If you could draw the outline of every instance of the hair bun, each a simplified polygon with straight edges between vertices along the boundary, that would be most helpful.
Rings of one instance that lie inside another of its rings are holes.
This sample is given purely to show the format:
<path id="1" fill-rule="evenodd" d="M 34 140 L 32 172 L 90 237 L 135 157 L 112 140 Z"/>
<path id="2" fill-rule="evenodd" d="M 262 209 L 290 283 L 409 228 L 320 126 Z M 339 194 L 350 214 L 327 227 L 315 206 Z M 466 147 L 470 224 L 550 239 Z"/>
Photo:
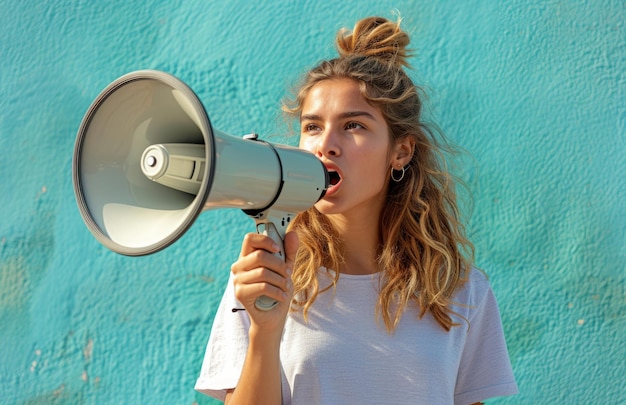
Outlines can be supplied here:
<path id="1" fill-rule="evenodd" d="M 407 47 L 410 41 L 409 35 L 400 28 L 401 19 L 399 18 L 397 22 L 393 22 L 381 17 L 368 17 L 357 22 L 352 31 L 344 28 L 339 31 L 337 35 L 336 42 L 339 54 L 343 57 L 359 55 L 362 56 L 375 57 L 387 63 L 399 65 L 409 66 L 407 60 L 410 55 L 407 51 Z"/>

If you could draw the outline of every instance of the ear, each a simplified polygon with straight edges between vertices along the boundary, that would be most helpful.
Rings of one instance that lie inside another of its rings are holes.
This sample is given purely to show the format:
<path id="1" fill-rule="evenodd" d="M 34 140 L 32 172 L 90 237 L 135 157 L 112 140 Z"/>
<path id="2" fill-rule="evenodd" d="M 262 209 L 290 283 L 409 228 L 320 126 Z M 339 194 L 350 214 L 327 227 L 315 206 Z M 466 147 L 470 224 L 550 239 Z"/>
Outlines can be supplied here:
<path id="1" fill-rule="evenodd" d="M 392 151 L 391 158 L 391 163 L 392 168 L 396 169 L 400 169 L 408 164 L 411 160 L 414 154 L 415 142 L 414 138 L 410 136 L 407 136 L 402 139 L 397 141 Z"/>

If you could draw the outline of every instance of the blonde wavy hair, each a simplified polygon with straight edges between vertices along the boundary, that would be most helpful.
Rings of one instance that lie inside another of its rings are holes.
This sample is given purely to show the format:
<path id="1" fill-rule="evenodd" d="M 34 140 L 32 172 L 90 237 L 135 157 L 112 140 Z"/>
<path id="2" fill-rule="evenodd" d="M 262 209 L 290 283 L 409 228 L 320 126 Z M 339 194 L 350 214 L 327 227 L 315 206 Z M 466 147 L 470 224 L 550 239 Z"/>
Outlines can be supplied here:
<path id="1" fill-rule="evenodd" d="M 423 123 L 421 97 L 423 93 L 406 74 L 403 67 L 409 67 L 407 47 L 410 41 L 409 35 L 400 28 L 401 18 L 396 23 L 380 17 L 369 17 L 357 22 L 353 30 L 340 29 L 335 40 L 340 57 L 322 62 L 307 73 L 294 98 L 283 102 L 283 111 L 290 117 L 299 119 L 303 103 L 312 87 L 318 82 L 335 78 L 351 78 L 359 83 L 362 96 L 372 105 L 380 109 L 388 125 L 392 146 L 396 140 L 412 137 L 415 141 L 415 151 L 401 182 L 389 181 L 388 193 L 380 220 L 379 246 L 377 256 L 382 275 L 376 312 L 377 317 L 381 316 L 389 333 L 395 330 L 407 305 L 412 303 L 418 306 L 420 319 L 429 311 L 439 324 L 447 331 L 457 324 L 452 319 L 451 298 L 458 287 L 464 283 L 470 271 L 474 253 L 473 245 L 466 237 L 460 218 L 455 189 L 456 178 L 447 170 L 445 155 L 453 150 L 437 127 Z M 340 269 L 343 262 L 342 241 L 329 220 L 312 207 L 296 217 L 289 228 L 298 232 L 300 245 L 292 278 L 296 294 L 292 306 L 293 310 L 302 309 L 306 319 L 308 310 L 319 294 L 333 287 L 340 276 L 339 272 L 329 272 L 334 283 L 321 290 L 317 276 L 320 269 Z"/>

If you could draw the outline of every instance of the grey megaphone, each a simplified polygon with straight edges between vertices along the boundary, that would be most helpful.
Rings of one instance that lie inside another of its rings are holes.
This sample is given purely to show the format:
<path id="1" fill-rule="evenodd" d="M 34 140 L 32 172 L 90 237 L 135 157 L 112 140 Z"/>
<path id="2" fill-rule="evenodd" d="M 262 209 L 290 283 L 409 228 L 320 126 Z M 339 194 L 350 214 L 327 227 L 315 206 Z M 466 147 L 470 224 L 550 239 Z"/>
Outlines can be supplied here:
<path id="1" fill-rule="evenodd" d="M 309 152 L 283 145 L 275 145 L 260 140 L 255 136 L 235 137 L 213 129 L 202 104 L 194 92 L 176 77 L 160 71 L 144 70 L 124 75 L 107 86 L 94 101 L 83 118 L 78 132 L 73 155 L 73 185 L 81 216 L 90 231 L 98 241 L 111 250 L 124 255 L 137 256 L 154 253 L 172 244 L 186 232 L 201 212 L 208 209 L 231 208 L 241 209 L 255 220 L 258 232 L 270 235 L 281 247 L 280 255 L 284 258 L 282 242 L 288 224 L 297 213 L 307 209 L 324 196 L 329 183 L 329 175 L 322 162 Z M 264 295 L 256 302 L 258 309 L 271 309 L 276 303 Z"/>

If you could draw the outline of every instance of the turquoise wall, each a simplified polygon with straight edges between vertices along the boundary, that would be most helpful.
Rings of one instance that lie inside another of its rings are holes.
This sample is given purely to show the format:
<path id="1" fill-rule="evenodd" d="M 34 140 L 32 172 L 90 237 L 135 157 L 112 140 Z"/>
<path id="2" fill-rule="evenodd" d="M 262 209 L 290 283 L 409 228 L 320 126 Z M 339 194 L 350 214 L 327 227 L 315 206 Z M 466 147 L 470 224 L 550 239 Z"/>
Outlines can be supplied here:
<path id="1" fill-rule="evenodd" d="M 242 235 L 252 229 L 252 222 L 239 211 L 206 212 L 183 238 L 162 253 L 140 258 L 121 257 L 100 246 L 83 225 L 72 193 L 71 166 L 74 139 L 82 117 L 95 96 L 111 81 L 128 72 L 151 67 L 179 75 L 199 94 L 217 128 L 238 135 L 254 131 L 266 136 L 285 133 L 278 112 L 279 101 L 303 69 L 332 54 L 335 30 L 371 13 L 389 16 L 398 8 L 413 36 L 415 79 L 430 89 L 433 114 L 447 134 L 475 157 L 461 173 L 472 189 L 474 204 L 470 227 L 477 250 L 477 263 L 489 272 L 501 309 L 512 362 L 521 392 L 517 397 L 492 401 L 498 404 L 626 404 L 626 296 L 626 180 L 626 11 L 624 1 L 467 0 L 463 1 L 210 1 L 26 1 L 0 0 L 0 296 L 0 402 L 8 404 L 204 404 L 212 402 L 193 391 L 214 313 Z"/>

